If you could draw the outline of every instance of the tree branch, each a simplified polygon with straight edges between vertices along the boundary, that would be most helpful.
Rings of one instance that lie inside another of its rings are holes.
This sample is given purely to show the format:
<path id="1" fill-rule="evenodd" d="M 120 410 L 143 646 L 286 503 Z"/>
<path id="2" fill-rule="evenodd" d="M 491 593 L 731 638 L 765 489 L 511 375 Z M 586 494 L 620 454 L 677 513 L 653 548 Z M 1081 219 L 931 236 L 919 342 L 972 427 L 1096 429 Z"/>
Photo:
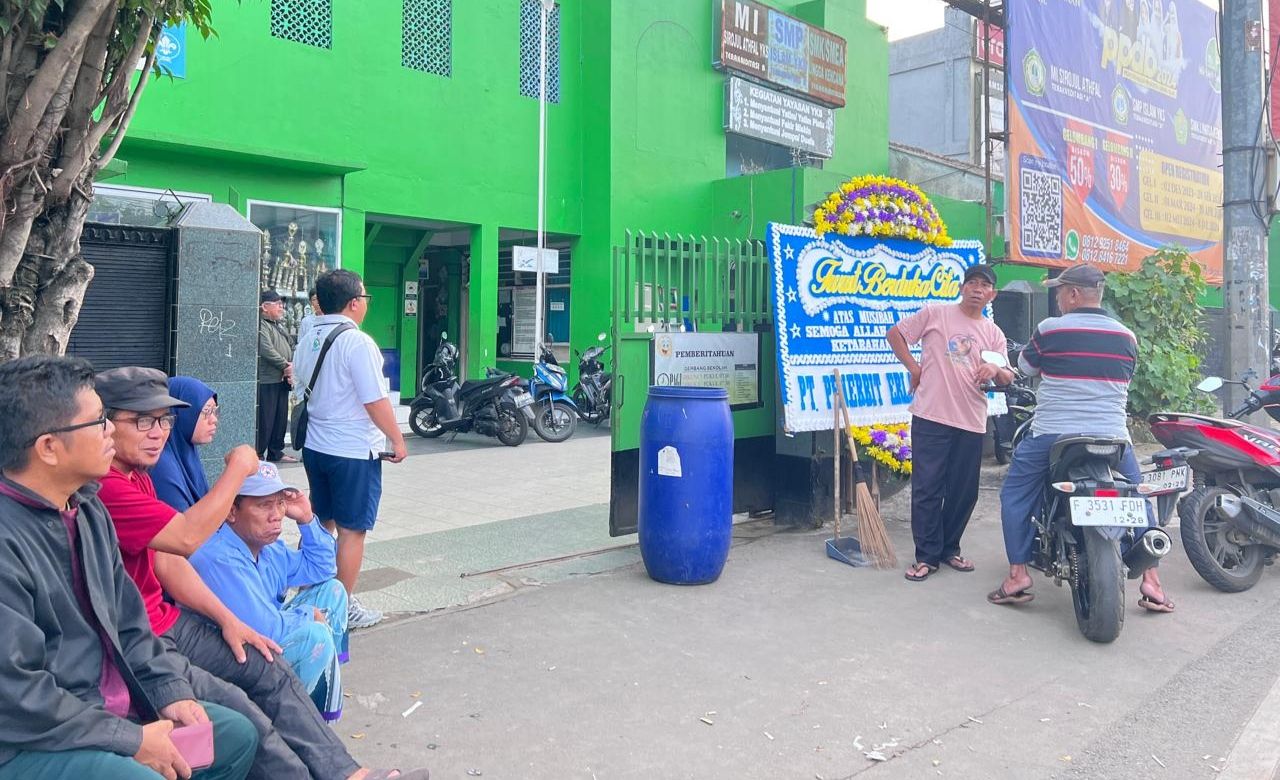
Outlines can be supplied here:
<path id="1" fill-rule="evenodd" d="M 97 146 L 97 141 L 90 141 L 93 116 L 104 77 L 111 36 L 115 26 L 119 0 L 114 0 L 113 4 L 91 36 L 72 91 L 70 107 L 67 111 L 68 127 L 62 143 L 62 152 L 55 167 L 61 170 L 50 184 L 54 200 L 68 198 L 74 182 L 83 172 Z M 103 112 L 111 112 L 112 108 L 109 104 Z"/>
<path id="2" fill-rule="evenodd" d="M 117 153 L 125 137 L 127 129 L 136 111 L 141 96 L 148 83 L 154 64 L 156 54 L 154 47 L 148 55 L 138 82 L 130 98 L 129 105 L 114 127 L 115 133 L 109 145 L 91 167 L 94 175 L 110 163 Z M 98 127 L 93 133 L 98 134 Z"/>
<path id="3" fill-rule="evenodd" d="M 0 140 L 0 160 L 11 162 L 26 157 L 37 127 L 70 69 L 82 59 L 88 37 L 97 26 L 105 9 L 116 0 L 85 0 L 56 44 L 41 64 L 35 76 L 28 85 L 19 103 L 20 108 Z"/>

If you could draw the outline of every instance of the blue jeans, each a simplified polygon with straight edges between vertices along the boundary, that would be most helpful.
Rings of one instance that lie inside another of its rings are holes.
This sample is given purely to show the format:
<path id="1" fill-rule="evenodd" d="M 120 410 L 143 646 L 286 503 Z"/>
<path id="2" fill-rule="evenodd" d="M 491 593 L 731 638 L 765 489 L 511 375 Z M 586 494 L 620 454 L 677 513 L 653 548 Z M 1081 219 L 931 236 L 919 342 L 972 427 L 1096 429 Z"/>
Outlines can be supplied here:
<path id="1" fill-rule="evenodd" d="M 1005 545 L 1009 563 L 1014 565 L 1027 564 L 1032 560 L 1035 530 L 1031 517 L 1038 510 L 1049 473 L 1051 448 L 1061 435 L 1056 433 L 1037 436 L 1028 436 L 1016 448 L 1005 480 L 1001 490 L 1001 516 Z M 1140 468 L 1131 446 L 1128 446 L 1119 465 L 1119 470 L 1130 483 L 1137 485 L 1141 480 Z M 1148 501 L 1148 527 L 1156 525 L 1154 514 Z"/>
<path id="2" fill-rule="evenodd" d="M 321 714 L 327 721 L 337 721 L 341 716 L 343 700 L 340 665 L 348 660 L 347 637 L 348 596 L 342 584 L 334 578 L 303 589 L 284 606 L 289 607 L 302 606 L 320 610 L 326 617 L 326 623 L 312 621 L 284 637 L 281 643 L 284 657 L 309 693 Z"/>
<path id="3" fill-rule="evenodd" d="M 114 780 L 159 780 L 161 775 L 128 757 L 105 751 L 87 750 L 72 750 L 56 752 L 25 751 L 0 766 L 0 780 L 26 780 L 33 777 L 48 780 L 86 780 L 96 778 L 110 778 Z M 214 725 L 214 763 L 208 768 L 194 772 L 195 780 L 243 780 L 249 771 L 257 750 L 258 736 L 252 723 L 239 713 L 212 703 L 200 702 Z"/>

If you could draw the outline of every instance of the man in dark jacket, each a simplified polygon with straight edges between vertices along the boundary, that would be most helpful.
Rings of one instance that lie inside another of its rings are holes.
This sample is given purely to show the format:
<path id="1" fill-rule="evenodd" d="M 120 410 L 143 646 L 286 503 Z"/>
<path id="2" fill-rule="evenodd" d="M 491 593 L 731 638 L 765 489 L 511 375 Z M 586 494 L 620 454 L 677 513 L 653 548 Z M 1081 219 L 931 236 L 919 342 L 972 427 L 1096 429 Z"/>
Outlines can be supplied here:
<path id="1" fill-rule="evenodd" d="M 285 304 L 279 293 L 269 290 L 261 293 L 258 353 L 258 407 L 256 449 L 259 457 L 271 462 L 296 462 L 296 458 L 284 454 L 284 439 L 287 423 L 289 394 L 293 381 L 291 360 L 295 347 L 283 325 Z"/>
<path id="2" fill-rule="evenodd" d="M 185 661 L 166 649 L 152 632 L 139 593 L 123 569 L 111 521 L 98 497 L 96 480 L 106 474 L 114 454 L 112 426 L 94 389 L 92 367 L 83 360 L 38 356 L 16 360 L 0 366 L 0 627 L 0 778 L 64 777 L 144 779 L 192 777 L 191 768 L 170 737 L 175 727 L 213 723 L 214 764 L 195 777 L 244 779 L 258 745 L 255 729 L 244 716 L 214 704 L 197 702 L 184 671 Z"/>

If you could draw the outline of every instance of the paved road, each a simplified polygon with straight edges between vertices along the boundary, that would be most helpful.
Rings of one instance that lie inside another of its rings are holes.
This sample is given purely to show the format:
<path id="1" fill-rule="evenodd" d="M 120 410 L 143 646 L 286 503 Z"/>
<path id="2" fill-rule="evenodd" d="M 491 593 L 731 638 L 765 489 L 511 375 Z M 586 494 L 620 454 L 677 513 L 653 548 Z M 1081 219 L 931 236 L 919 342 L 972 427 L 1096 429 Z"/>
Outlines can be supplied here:
<path id="1" fill-rule="evenodd" d="M 1214 592 L 1195 575 L 1179 549 L 1162 569 L 1179 611 L 1155 616 L 1136 608 L 1137 587 L 1130 586 L 1125 632 L 1116 643 L 1102 647 L 1083 640 L 1074 626 L 1069 593 L 1039 579 L 1037 601 L 1023 609 L 991 607 L 982 598 L 1004 572 L 995 498 L 999 470 L 985 471 L 983 495 L 964 550 L 980 567 L 974 575 L 944 571 L 924 583 L 907 583 L 900 573 L 853 569 L 824 557 L 824 532 L 779 532 L 764 523 L 742 524 L 724 576 L 714 585 L 681 589 L 650 582 L 631 549 L 487 575 L 490 593 L 446 600 L 469 605 L 404 619 L 356 635 L 347 672 L 347 715 L 338 727 L 355 753 L 366 760 L 430 766 L 436 777 L 537 778 L 923 778 L 1215 778 L 1229 756 L 1237 777 L 1266 779 L 1280 712 L 1275 648 L 1280 637 L 1280 578 L 1272 572 L 1247 594 Z M 543 523 L 506 553 L 531 560 L 556 547 L 553 521 L 512 519 L 434 534 L 433 565 L 442 566 L 528 523 Z M 910 550 L 904 496 L 885 505 L 886 520 L 900 552 Z M 395 563 L 420 579 L 424 557 Z M 886 761 L 867 758 L 876 748 Z"/>

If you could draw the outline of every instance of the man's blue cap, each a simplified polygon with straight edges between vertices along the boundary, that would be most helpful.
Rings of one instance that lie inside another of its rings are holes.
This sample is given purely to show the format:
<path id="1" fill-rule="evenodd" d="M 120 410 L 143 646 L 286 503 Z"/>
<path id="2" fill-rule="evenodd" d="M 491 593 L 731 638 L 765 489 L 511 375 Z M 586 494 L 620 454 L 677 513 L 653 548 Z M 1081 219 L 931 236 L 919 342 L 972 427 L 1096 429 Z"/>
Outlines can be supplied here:
<path id="1" fill-rule="evenodd" d="M 277 467 L 272 463 L 260 461 L 257 473 L 248 477 L 244 482 L 238 494 L 242 496 L 259 497 L 268 496 L 285 491 L 297 491 L 297 489 L 287 485 L 281 481 Z"/>

